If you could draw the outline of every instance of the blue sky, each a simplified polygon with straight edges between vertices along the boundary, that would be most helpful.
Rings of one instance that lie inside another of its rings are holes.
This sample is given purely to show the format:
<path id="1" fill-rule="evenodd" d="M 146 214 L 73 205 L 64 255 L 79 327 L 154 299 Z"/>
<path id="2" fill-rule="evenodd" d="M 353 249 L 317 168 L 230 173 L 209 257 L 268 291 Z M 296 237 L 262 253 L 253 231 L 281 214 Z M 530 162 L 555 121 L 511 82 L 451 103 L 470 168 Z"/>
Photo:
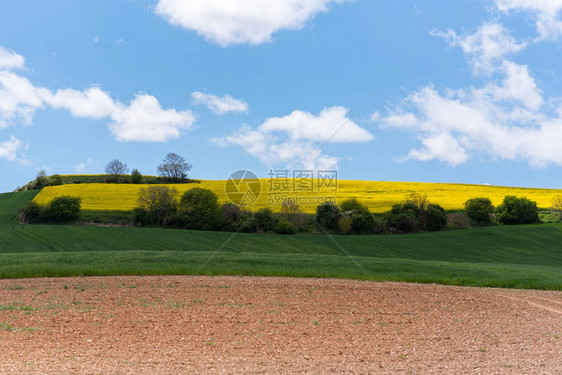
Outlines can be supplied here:
<path id="1" fill-rule="evenodd" d="M 167 152 L 181 153 L 193 166 L 192 178 L 224 179 L 235 170 L 248 168 L 264 178 L 270 169 L 338 169 L 340 179 L 473 183 L 561 188 L 562 102 L 561 78 L 562 0 L 423 1 L 419 0 L 376 1 L 368 0 L 250 0 L 52 1 L 0 1 L 0 191 L 9 191 L 33 179 L 40 169 L 50 174 L 102 173 L 106 163 L 116 157 L 144 174 L 153 174 Z M 405 61 L 410 61 L 370 101 L 366 102 Z M 196 100 L 195 104 L 160 67 Z"/>

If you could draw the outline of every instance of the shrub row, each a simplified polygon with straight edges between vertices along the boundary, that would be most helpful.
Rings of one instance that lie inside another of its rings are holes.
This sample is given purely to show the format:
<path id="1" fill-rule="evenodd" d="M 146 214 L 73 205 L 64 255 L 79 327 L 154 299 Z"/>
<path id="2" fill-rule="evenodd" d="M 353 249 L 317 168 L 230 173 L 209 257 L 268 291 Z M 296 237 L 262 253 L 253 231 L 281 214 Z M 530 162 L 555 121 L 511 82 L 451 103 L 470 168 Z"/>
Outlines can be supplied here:
<path id="1" fill-rule="evenodd" d="M 382 215 L 374 215 L 363 205 L 354 198 L 347 199 L 338 206 L 330 202 L 324 203 L 317 207 L 316 222 L 321 230 L 336 232 L 343 234 L 395 233 L 411 233 L 421 231 L 436 231 L 445 229 L 447 225 L 447 216 L 445 211 L 440 205 L 428 203 L 424 196 L 412 195 L 406 202 L 394 205 L 390 211 Z"/>
<path id="2" fill-rule="evenodd" d="M 80 216 L 81 203 L 81 199 L 79 198 L 67 196 L 58 196 L 46 205 L 41 205 L 31 201 L 20 211 L 18 217 L 21 222 L 28 223 L 63 223 L 77 220 Z"/>
<path id="3" fill-rule="evenodd" d="M 465 202 L 465 210 L 467 215 L 471 220 L 474 225 L 482 226 L 492 224 L 496 222 L 508 225 L 517 224 L 526 224 L 539 222 L 539 219 L 537 203 L 524 197 L 518 197 L 509 195 L 504 197 L 502 204 L 495 208 L 489 198 L 483 197 L 472 198 Z"/>
<path id="4" fill-rule="evenodd" d="M 187 191 L 180 197 L 176 189 L 165 186 L 151 186 L 147 188 L 142 188 L 139 194 L 138 205 L 134 210 L 134 222 L 140 225 L 159 225 L 198 230 L 219 230 L 243 232 L 274 232 L 282 234 L 295 234 L 300 228 L 304 230 L 303 217 L 309 217 L 304 214 L 275 214 L 269 209 L 262 209 L 255 212 L 243 210 L 233 204 L 225 204 L 221 206 L 218 202 L 217 196 L 210 190 L 198 188 L 194 188 Z"/>
<path id="5" fill-rule="evenodd" d="M 488 198 L 480 197 L 470 199 L 465 202 L 465 213 L 447 213 L 440 205 L 429 203 L 426 196 L 412 194 L 406 201 L 393 205 L 391 210 L 382 214 L 374 214 L 363 204 L 355 198 L 346 199 L 339 205 L 329 202 L 317 206 L 316 215 L 303 214 L 294 207 L 281 213 L 273 213 L 268 207 L 254 212 L 244 210 L 232 203 L 220 205 L 217 196 L 208 189 L 194 188 L 187 191 L 180 197 L 176 189 L 165 186 L 150 186 L 140 190 L 137 207 L 133 211 L 134 223 L 138 225 L 165 226 L 197 230 L 226 231 L 253 233 L 275 232 L 281 234 L 294 234 L 298 232 L 309 232 L 349 234 L 410 233 L 425 231 L 439 231 L 447 228 L 456 229 L 465 229 L 473 225 L 481 226 L 499 223 L 508 225 L 539 222 L 537 203 L 527 199 L 508 195 L 496 209 Z M 80 217 L 80 198 L 62 196 L 54 199 L 44 206 L 31 201 L 21 210 L 19 220 L 26 223 L 56 223 L 74 221 Z"/>

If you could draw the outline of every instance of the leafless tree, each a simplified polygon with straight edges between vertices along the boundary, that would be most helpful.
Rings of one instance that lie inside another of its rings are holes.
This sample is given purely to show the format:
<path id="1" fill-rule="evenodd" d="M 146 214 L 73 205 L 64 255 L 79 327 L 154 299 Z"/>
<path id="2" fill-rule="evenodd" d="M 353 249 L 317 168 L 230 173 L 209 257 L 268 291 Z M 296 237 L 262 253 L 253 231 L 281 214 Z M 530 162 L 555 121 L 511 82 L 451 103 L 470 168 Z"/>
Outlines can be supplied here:
<path id="1" fill-rule="evenodd" d="M 173 215 L 177 209 L 178 203 L 178 197 L 179 193 L 176 189 L 165 186 L 150 186 L 147 188 L 141 188 L 139 192 L 138 201 L 138 207 L 149 212 L 152 216 L 154 220 L 161 224 L 167 225 L 173 217 Z"/>
<path id="2" fill-rule="evenodd" d="M 412 192 L 411 192 L 409 196 L 406 200 L 407 203 L 412 203 L 417 207 L 418 207 L 420 211 L 424 211 L 428 203 L 428 196 L 420 193 Z"/>
<path id="3" fill-rule="evenodd" d="M 295 214 L 300 212 L 299 207 L 295 200 L 296 199 L 288 198 L 282 202 L 281 207 L 281 211 L 282 213 L 291 214 Z"/>
<path id="4" fill-rule="evenodd" d="M 562 219 L 562 195 L 558 195 L 552 198 L 552 208 L 555 213 Z"/>
<path id="5" fill-rule="evenodd" d="M 106 174 L 110 175 L 117 180 L 120 176 L 128 173 L 128 166 L 119 160 L 115 159 L 111 161 L 106 165 L 105 170 Z"/>
<path id="6" fill-rule="evenodd" d="M 187 172 L 191 170 L 192 165 L 187 162 L 183 157 L 177 154 L 173 153 L 168 153 L 163 161 L 157 168 L 158 174 L 163 177 L 170 180 L 174 181 L 178 181 L 183 180 L 187 178 Z"/>

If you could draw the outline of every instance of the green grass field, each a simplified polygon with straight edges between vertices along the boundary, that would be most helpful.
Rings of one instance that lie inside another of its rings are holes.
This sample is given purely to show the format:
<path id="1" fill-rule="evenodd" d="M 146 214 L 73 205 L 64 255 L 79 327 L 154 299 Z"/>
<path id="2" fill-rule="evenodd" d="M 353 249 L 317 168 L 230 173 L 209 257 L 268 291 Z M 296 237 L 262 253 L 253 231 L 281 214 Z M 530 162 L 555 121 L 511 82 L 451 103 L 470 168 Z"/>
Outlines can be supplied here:
<path id="1" fill-rule="evenodd" d="M 25 192 L 0 194 L 0 278 L 103 275 L 209 274 L 317 277 L 387 280 L 464 285 L 562 290 L 562 224 L 493 227 L 460 231 L 452 231 L 406 235 L 348 236 L 241 234 L 149 228 L 76 226 L 66 225 L 22 225 L 13 220 L 17 209 L 33 198 L 36 192 Z"/>

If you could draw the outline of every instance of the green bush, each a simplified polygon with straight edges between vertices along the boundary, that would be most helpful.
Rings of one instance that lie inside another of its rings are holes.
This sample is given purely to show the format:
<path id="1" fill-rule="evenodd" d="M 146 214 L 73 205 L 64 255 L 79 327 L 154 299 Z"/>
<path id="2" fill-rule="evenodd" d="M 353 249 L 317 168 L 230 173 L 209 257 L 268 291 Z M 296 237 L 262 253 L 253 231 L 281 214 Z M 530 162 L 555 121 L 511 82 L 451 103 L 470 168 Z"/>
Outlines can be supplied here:
<path id="1" fill-rule="evenodd" d="M 359 202 L 356 198 L 351 198 L 342 202 L 340 206 L 341 214 L 339 214 L 343 217 L 348 217 L 351 221 L 351 233 L 371 233 L 373 229 L 375 222 L 373 216 L 367 207 Z M 344 225 L 348 225 L 345 222 Z M 343 230 L 340 228 L 340 232 Z M 345 230 L 348 228 L 344 228 Z"/>
<path id="2" fill-rule="evenodd" d="M 293 234 L 297 233 L 297 229 L 294 224 L 288 221 L 287 219 L 281 218 L 277 223 L 275 226 L 274 231 L 278 234 Z"/>
<path id="3" fill-rule="evenodd" d="M 38 173 L 36 178 L 30 185 L 30 190 L 40 190 L 49 185 L 49 181 L 44 170 L 43 170 Z"/>
<path id="4" fill-rule="evenodd" d="M 352 220 L 350 216 L 342 216 L 338 221 L 338 225 L 339 233 L 343 235 L 346 235 L 351 234 L 352 230 Z"/>
<path id="5" fill-rule="evenodd" d="M 316 222 L 318 225 L 326 230 L 337 230 L 340 211 L 337 205 L 331 202 L 326 202 L 317 206 L 316 213 Z"/>
<path id="6" fill-rule="evenodd" d="M 180 211 L 179 213 L 181 225 L 188 229 L 201 230 L 220 230 L 222 226 L 222 212 L 216 195 L 211 190 L 199 188 L 194 188 L 185 192 L 182 196 L 180 202 Z"/>
<path id="7" fill-rule="evenodd" d="M 153 225 L 154 223 L 154 219 L 150 211 L 144 208 L 139 207 L 135 207 L 133 210 L 133 220 L 136 225 Z"/>
<path id="8" fill-rule="evenodd" d="M 276 219 L 272 211 L 268 208 L 263 208 L 254 213 L 254 218 L 255 224 L 257 228 L 257 231 L 264 232 L 272 231 L 275 227 L 276 223 Z"/>
<path id="9" fill-rule="evenodd" d="M 138 170 L 139 169 L 133 169 L 131 173 L 131 175 L 130 182 L 134 184 L 141 184 L 143 180 L 143 176 L 142 175 Z"/>
<path id="10" fill-rule="evenodd" d="M 380 234 L 384 233 L 387 229 L 385 223 L 384 218 L 379 215 L 373 215 L 373 227 L 372 232 L 376 234 Z"/>
<path id="11" fill-rule="evenodd" d="M 40 205 L 33 201 L 31 201 L 19 211 L 18 219 L 22 222 L 31 224 L 43 222 L 42 221 L 44 218 L 44 207 Z"/>
<path id="12" fill-rule="evenodd" d="M 61 176 L 57 174 L 50 176 L 49 179 L 48 185 L 51 186 L 58 186 L 63 184 L 63 181 Z"/>
<path id="13" fill-rule="evenodd" d="M 515 196 L 505 196 L 501 205 L 497 207 L 496 211 L 498 219 L 501 223 L 510 225 L 513 224 L 525 224 L 538 222 L 538 210 L 537 203 L 526 198 L 525 197 L 519 198 Z"/>
<path id="14" fill-rule="evenodd" d="M 421 229 L 421 225 L 419 219 L 420 211 L 417 205 L 412 202 L 408 202 L 404 203 L 393 205 L 392 209 L 388 212 L 386 220 L 390 231 L 392 232 L 409 233 L 414 233 Z"/>
<path id="15" fill-rule="evenodd" d="M 46 207 L 44 213 L 44 217 L 46 221 L 55 222 L 67 222 L 77 220 L 80 216 L 81 203 L 81 199 L 76 197 L 66 196 L 60 196 L 53 199 Z"/>
<path id="16" fill-rule="evenodd" d="M 425 209 L 421 215 L 421 222 L 424 230 L 429 231 L 439 231 L 445 229 L 447 225 L 447 216 L 445 211 L 439 204 L 429 204 L 425 205 Z"/>
<path id="17" fill-rule="evenodd" d="M 316 230 L 316 224 L 315 215 L 312 215 L 301 212 L 295 213 L 279 213 L 274 215 L 279 219 L 286 220 L 295 226 L 297 232 L 302 233 L 309 233 Z"/>
<path id="18" fill-rule="evenodd" d="M 490 199 L 486 197 L 478 197 L 467 200 L 464 204 L 466 215 L 472 220 L 474 224 L 479 225 L 488 225 L 492 223 L 492 216 L 494 212 L 494 207 Z"/>
<path id="19" fill-rule="evenodd" d="M 253 233 L 257 232 L 258 228 L 256 222 L 254 218 L 254 213 L 250 211 L 242 210 L 240 214 L 240 218 L 235 224 L 235 231 L 243 233 Z"/>
<path id="20" fill-rule="evenodd" d="M 242 212 L 240 208 L 236 204 L 230 203 L 226 203 L 221 206 L 222 220 L 223 226 L 223 230 L 228 231 L 236 231 L 237 224 L 240 220 L 242 216 Z"/>

